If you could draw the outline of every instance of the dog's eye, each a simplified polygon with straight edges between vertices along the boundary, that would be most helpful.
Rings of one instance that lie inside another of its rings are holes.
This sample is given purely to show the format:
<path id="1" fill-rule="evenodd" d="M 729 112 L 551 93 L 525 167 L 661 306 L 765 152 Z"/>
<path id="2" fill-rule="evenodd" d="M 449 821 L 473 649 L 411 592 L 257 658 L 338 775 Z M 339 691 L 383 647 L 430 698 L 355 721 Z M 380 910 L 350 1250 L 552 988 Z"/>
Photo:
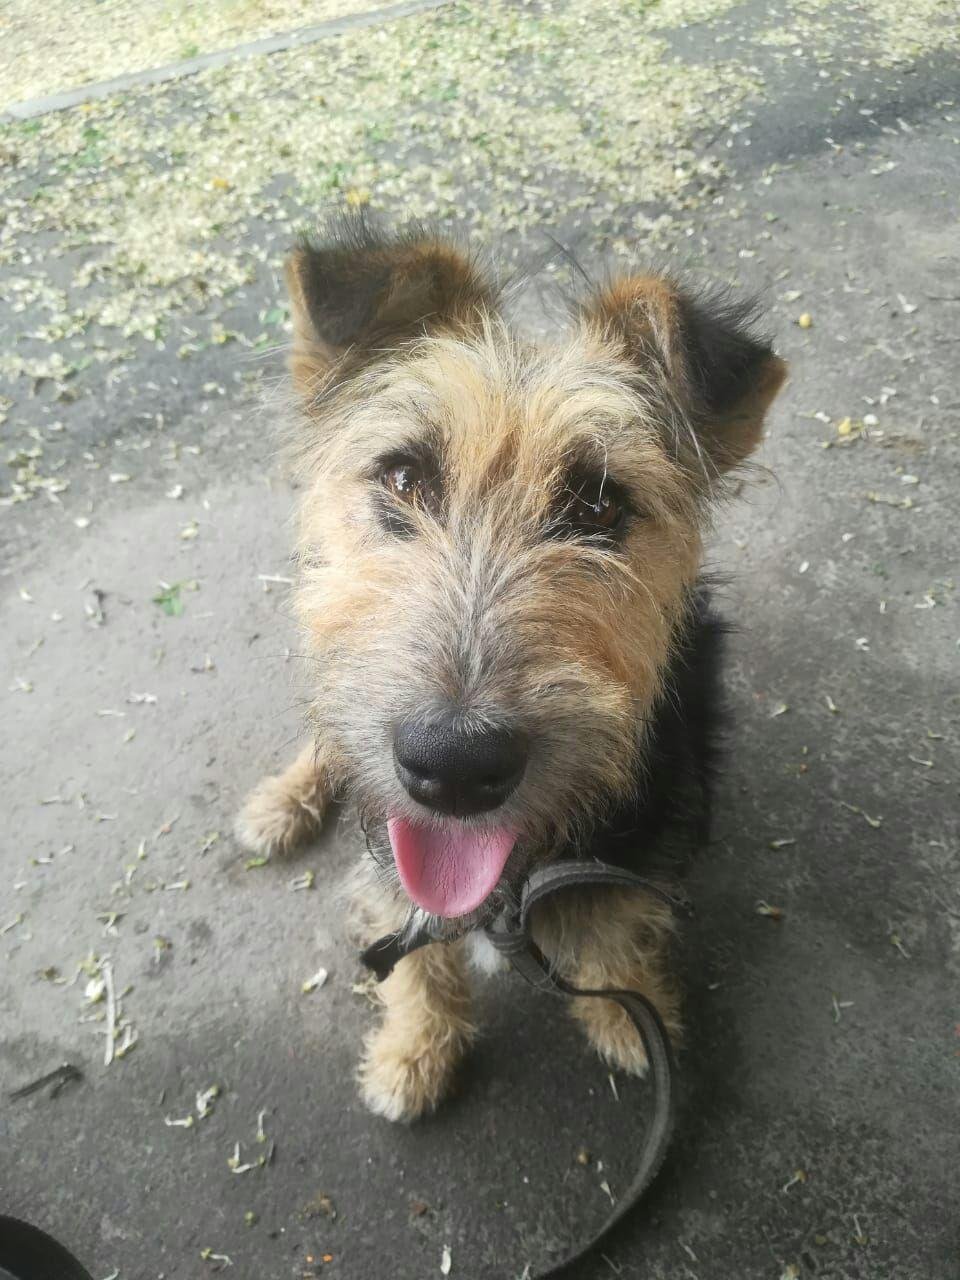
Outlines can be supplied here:
<path id="1" fill-rule="evenodd" d="M 396 500 L 407 505 L 421 508 L 432 515 L 436 515 L 440 507 L 440 498 L 436 478 L 428 474 L 423 466 L 414 462 L 400 462 L 392 464 L 385 469 L 381 478 L 383 485 Z"/>
<path id="2" fill-rule="evenodd" d="M 622 508 L 617 499 L 608 492 L 601 492 L 591 495 L 581 493 L 571 505 L 569 516 L 571 522 L 582 528 L 611 531 L 619 524 L 622 514 Z"/>
<path id="3" fill-rule="evenodd" d="M 570 485 L 567 495 L 568 501 L 562 513 L 561 522 L 567 532 L 587 536 L 592 535 L 603 538 L 609 538 L 618 532 L 623 523 L 625 515 L 625 504 L 616 487 L 611 482 L 600 480 L 592 480 Z"/>

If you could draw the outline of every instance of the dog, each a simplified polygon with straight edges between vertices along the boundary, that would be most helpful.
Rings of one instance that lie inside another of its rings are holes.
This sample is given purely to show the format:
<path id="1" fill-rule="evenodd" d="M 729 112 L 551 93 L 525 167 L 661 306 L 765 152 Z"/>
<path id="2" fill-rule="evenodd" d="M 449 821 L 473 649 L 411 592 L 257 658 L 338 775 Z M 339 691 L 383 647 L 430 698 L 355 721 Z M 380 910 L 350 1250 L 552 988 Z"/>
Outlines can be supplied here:
<path id="1" fill-rule="evenodd" d="M 501 295 L 473 256 L 431 232 L 388 232 L 356 218 L 295 249 L 286 267 L 293 331 L 290 369 L 298 405 L 295 453 L 301 482 L 296 609 L 312 660 L 309 743 L 283 773 L 263 779 L 244 804 L 236 829 L 243 846 L 261 855 L 282 854 L 314 836 L 335 798 L 355 803 L 368 842 L 357 889 L 372 937 L 429 922 L 438 941 L 405 957 L 380 988 L 384 1013 L 362 1052 L 361 1095 L 374 1113 L 409 1121 L 439 1104 L 476 1032 L 470 1000 L 470 960 L 486 965 L 481 927 L 516 896 L 531 868 L 558 857 L 583 856 L 645 870 L 676 818 L 706 820 L 716 730 L 721 634 L 701 581 L 702 537 L 726 478 L 754 452 L 787 368 L 753 326 L 751 307 L 693 295 L 662 274 L 632 275 L 603 284 L 575 303 L 569 335 L 551 346 L 525 342 L 504 321 Z M 578 986 L 637 989 L 651 998 L 673 1038 L 681 1036 L 680 998 L 669 960 L 673 914 L 654 896 L 606 888 L 569 891 L 534 920 L 537 943 L 563 976 Z M 583 999 L 572 1006 L 590 1042 L 609 1064 L 640 1075 L 647 1064 L 633 1026 L 614 1002 Z"/>

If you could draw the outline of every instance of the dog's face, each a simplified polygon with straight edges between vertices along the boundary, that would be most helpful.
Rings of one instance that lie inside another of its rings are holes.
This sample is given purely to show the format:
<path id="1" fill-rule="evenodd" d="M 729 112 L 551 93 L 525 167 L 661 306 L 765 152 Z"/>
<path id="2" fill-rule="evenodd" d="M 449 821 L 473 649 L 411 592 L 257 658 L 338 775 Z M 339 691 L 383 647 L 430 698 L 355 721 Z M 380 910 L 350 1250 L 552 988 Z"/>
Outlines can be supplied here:
<path id="1" fill-rule="evenodd" d="M 783 379 L 783 364 L 730 319 L 701 310 L 657 277 L 622 281 L 586 303 L 567 342 L 548 349 L 525 345 L 506 331 L 492 294 L 472 264 L 436 240 L 381 240 L 362 228 L 326 247 L 298 249 L 287 270 L 296 325 L 292 367 L 308 420 L 300 429 L 307 488 L 302 510 L 299 606 L 314 657 L 313 700 L 318 726 L 364 816 L 373 849 L 421 910 L 462 923 L 489 909 L 516 879 L 634 785 L 644 732 L 697 571 L 703 511 L 721 473 L 745 458 L 759 439 L 763 415 Z"/>

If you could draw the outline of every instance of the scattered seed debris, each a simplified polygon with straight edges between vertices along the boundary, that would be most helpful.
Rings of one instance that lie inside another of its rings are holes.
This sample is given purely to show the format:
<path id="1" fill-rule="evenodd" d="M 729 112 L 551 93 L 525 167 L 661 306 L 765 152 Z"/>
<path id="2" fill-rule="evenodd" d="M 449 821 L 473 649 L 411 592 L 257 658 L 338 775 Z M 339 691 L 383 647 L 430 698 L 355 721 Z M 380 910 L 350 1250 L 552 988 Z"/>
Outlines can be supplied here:
<path id="1" fill-rule="evenodd" d="M 212 1114 L 214 1109 L 212 1104 L 220 1095 L 220 1089 L 219 1085 L 215 1084 L 202 1091 L 199 1091 L 196 1095 L 195 1102 L 197 1115 L 199 1119 L 203 1119 Z"/>
<path id="2" fill-rule="evenodd" d="M 256 1169 L 262 1167 L 262 1158 L 256 1161 L 244 1163 L 241 1160 L 241 1147 L 239 1141 L 235 1145 L 234 1153 L 227 1161 L 228 1168 L 235 1174 L 242 1174 Z"/>
<path id="3" fill-rule="evenodd" d="M 770 849 L 775 851 L 778 850 L 795 845 L 797 843 L 795 838 L 780 838 L 770 841 L 769 845 Z"/>
<path id="4" fill-rule="evenodd" d="M 109 937 L 120 937 L 119 931 L 116 926 L 118 921 L 123 918 L 124 912 L 107 912 L 97 914 L 97 919 L 104 921 L 104 926 L 102 932 L 102 936 Z"/>
<path id="5" fill-rule="evenodd" d="M 324 968 L 320 968 L 314 975 L 303 982 L 301 990 L 305 994 L 310 994 L 317 990 L 325 984 L 328 978 L 328 971 Z"/>
<path id="6" fill-rule="evenodd" d="M 22 924 L 25 919 L 25 914 L 21 912 L 16 915 L 13 919 L 0 927 L 0 936 L 3 936 Z"/>
<path id="7" fill-rule="evenodd" d="M 763 900 L 757 902 L 755 909 L 756 913 L 773 919 L 780 922 L 784 917 L 784 912 L 781 907 L 772 905 Z"/>
<path id="8" fill-rule="evenodd" d="M 228 1255 L 216 1253 L 209 1248 L 205 1248 L 199 1253 L 202 1260 L 216 1264 L 211 1270 L 221 1270 L 227 1267 L 233 1266 L 232 1260 Z"/>
<path id="9" fill-rule="evenodd" d="M 867 491 L 864 495 L 869 502 L 876 504 L 891 506 L 903 510 L 909 510 L 914 508 L 915 504 L 911 496 L 899 497 L 887 495 L 874 491 Z"/>
<path id="10" fill-rule="evenodd" d="M 843 1010 L 854 1006 L 854 1001 L 839 1001 L 835 993 L 832 997 L 833 1017 L 835 1023 L 840 1023 Z"/>
<path id="11" fill-rule="evenodd" d="M 876 829 L 881 827 L 883 821 L 882 817 L 873 817 L 867 813 L 861 808 L 841 800 L 839 803 L 845 808 L 853 813 L 863 817 L 870 827 Z"/>
<path id="12" fill-rule="evenodd" d="M 890 942 L 898 951 L 904 959 L 909 960 L 910 956 L 898 932 L 893 932 L 890 936 Z"/>
<path id="13" fill-rule="evenodd" d="M 182 1118 L 172 1118 L 168 1116 L 164 1116 L 164 1124 L 169 1127 L 177 1127 L 187 1129 L 193 1128 L 195 1124 L 195 1119 L 192 1113 Z"/>

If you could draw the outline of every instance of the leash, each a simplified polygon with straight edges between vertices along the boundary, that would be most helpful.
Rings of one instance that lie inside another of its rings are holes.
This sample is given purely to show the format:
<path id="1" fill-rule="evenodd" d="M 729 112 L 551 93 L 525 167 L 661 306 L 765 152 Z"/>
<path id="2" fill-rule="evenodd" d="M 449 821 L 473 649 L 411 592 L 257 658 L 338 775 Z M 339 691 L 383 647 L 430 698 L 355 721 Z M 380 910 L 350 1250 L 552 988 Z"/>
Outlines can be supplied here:
<path id="1" fill-rule="evenodd" d="M 633 1179 L 599 1229 L 572 1253 L 535 1276 L 525 1272 L 526 1280 L 550 1280 L 574 1274 L 574 1270 L 638 1204 L 655 1180 L 663 1164 L 674 1132 L 678 1081 L 675 1060 L 667 1032 L 654 1005 L 639 992 L 609 989 L 581 989 L 560 978 L 532 938 L 530 918 L 533 908 L 557 892 L 573 887 L 612 886 L 636 889 L 654 895 L 675 909 L 688 909 L 688 905 L 653 882 L 605 863 L 568 860 L 551 864 L 532 873 L 523 888 L 518 908 L 507 907 L 484 931 L 495 949 L 509 960 L 512 968 L 538 991 L 566 998 L 598 998 L 615 1001 L 627 1014 L 640 1037 L 648 1059 L 654 1110 L 640 1144 L 638 1163 Z M 390 934 L 362 952 L 362 960 L 382 981 L 405 955 L 436 941 L 425 925 L 409 934 Z"/>

